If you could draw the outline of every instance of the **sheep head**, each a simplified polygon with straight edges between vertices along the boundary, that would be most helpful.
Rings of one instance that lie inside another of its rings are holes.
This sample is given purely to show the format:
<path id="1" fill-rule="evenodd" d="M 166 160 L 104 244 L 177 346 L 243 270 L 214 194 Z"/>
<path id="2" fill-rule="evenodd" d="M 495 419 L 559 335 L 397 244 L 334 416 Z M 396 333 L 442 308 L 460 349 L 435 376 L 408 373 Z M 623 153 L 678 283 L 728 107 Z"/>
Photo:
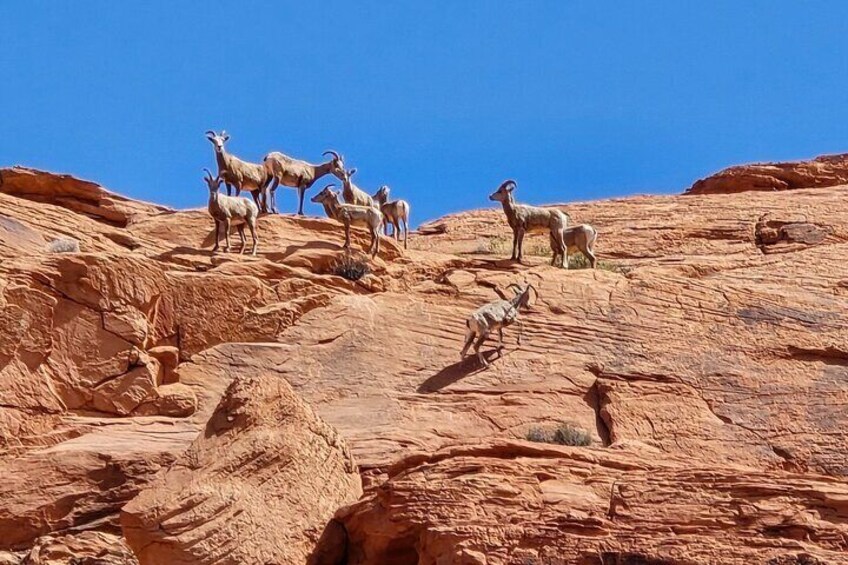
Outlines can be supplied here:
<path id="1" fill-rule="evenodd" d="M 388 201 L 390 190 L 387 185 L 383 185 L 378 189 L 373 198 L 380 203 L 384 204 Z"/>
<path id="2" fill-rule="evenodd" d="M 344 165 L 344 161 L 343 157 L 336 152 L 337 151 L 330 150 L 323 152 L 323 156 L 328 156 L 328 155 L 332 157 L 331 163 L 331 167 L 330 172 L 338 178 L 343 180 L 345 170 Z"/>
<path id="3" fill-rule="evenodd" d="M 218 152 L 223 151 L 225 142 L 229 140 L 230 136 L 229 136 L 224 129 L 220 134 L 216 134 L 213 130 L 209 130 L 205 133 L 207 138 L 213 145 Z"/>
<path id="4" fill-rule="evenodd" d="M 219 189 L 221 182 L 221 177 L 214 177 L 209 169 L 203 168 L 206 174 L 204 178 L 210 193 L 217 193 Z"/>
<path id="5" fill-rule="evenodd" d="M 504 202 L 508 200 L 511 194 L 516 187 L 516 182 L 513 180 L 505 180 L 499 187 L 496 191 L 489 196 L 489 200 Z"/>
<path id="6" fill-rule="evenodd" d="M 320 191 L 320 192 L 310 199 L 312 203 L 323 203 L 338 202 L 338 197 L 339 193 L 331 189 L 336 186 L 333 184 L 329 184 Z"/>
<path id="7" fill-rule="evenodd" d="M 530 291 L 532 290 L 535 296 L 536 300 L 538 300 L 538 292 L 534 286 L 528 283 L 523 287 L 517 284 L 513 283 L 506 288 L 513 288 L 515 292 L 514 300 L 516 300 L 516 308 L 529 308 L 530 304 Z"/>

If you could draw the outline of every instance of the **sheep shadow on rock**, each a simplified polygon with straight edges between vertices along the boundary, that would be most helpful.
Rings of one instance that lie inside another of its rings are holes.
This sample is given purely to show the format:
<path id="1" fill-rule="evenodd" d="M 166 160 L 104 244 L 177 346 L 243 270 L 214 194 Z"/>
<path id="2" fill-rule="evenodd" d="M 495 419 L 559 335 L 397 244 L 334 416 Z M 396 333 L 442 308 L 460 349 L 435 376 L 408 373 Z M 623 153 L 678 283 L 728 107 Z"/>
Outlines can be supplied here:
<path id="1" fill-rule="evenodd" d="M 483 371 L 486 367 L 480 364 L 476 354 L 471 354 L 462 360 L 445 367 L 430 377 L 418 387 L 417 392 L 423 394 L 435 393 L 467 377 Z M 500 356 L 497 349 L 493 349 L 482 353 L 488 362 Z"/>

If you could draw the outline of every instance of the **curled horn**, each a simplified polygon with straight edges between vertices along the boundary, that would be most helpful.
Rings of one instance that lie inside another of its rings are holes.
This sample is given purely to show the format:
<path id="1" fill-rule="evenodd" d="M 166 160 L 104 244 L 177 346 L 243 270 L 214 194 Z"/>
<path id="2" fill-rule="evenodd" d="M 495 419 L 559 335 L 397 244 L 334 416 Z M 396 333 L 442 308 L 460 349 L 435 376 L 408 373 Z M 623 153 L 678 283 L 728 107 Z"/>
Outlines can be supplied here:
<path id="1" fill-rule="evenodd" d="M 537 289 L 531 284 L 527 284 L 526 291 L 529 293 L 530 290 L 532 290 L 535 296 L 535 298 L 538 302 L 539 296 Z M 528 297 L 529 299 L 529 295 L 528 293 Z"/>
<path id="2" fill-rule="evenodd" d="M 325 151 L 322 155 L 323 156 L 331 155 L 335 160 L 342 160 L 341 156 L 336 152 L 332 150 L 327 150 L 329 151 Z"/>
<path id="3" fill-rule="evenodd" d="M 512 289 L 514 286 L 516 290 L 516 294 L 520 294 L 526 290 L 519 285 L 515 283 L 510 283 L 507 287 L 507 289 Z"/>
<path id="4" fill-rule="evenodd" d="M 212 175 L 211 171 L 207 168 L 203 168 L 203 172 L 204 170 L 206 174 L 209 179 L 213 179 L 214 178 Z"/>
<path id="5" fill-rule="evenodd" d="M 217 134 L 212 130 L 207 130 L 205 133 L 207 137 L 211 137 L 210 136 L 214 137 Z"/>
<path id="6" fill-rule="evenodd" d="M 512 186 L 513 190 L 517 186 L 516 181 L 512 180 L 513 179 L 508 179 L 501 184 L 498 190 L 506 190 L 508 186 Z"/>

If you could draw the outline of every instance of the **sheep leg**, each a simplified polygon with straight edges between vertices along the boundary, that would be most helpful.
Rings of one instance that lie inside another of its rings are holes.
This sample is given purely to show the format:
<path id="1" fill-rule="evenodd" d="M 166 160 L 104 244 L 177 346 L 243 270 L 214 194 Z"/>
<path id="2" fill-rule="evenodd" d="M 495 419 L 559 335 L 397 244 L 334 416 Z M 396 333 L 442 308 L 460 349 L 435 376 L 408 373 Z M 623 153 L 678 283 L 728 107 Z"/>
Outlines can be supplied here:
<path id="1" fill-rule="evenodd" d="M 303 207 L 306 188 L 302 186 L 297 187 L 299 202 L 298 210 L 297 214 L 301 216 L 304 215 L 303 211 Z"/>
<path id="2" fill-rule="evenodd" d="M 252 255 L 255 256 L 257 251 L 258 238 L 256 231 L 255 219 L 253 219 L 248 221 L 248 226 L 251 233 L 252 238 L 253 242 Z"/>
<path id="3" fill-rule="evenodd" d="M 473 342 L 476 335 L 474 331 L 469 328 L 466 331 L 465 342 L 460 354 L 460 358 L 463 359 L 465 358 L 467 351 Z"/>
<path id="4" fill-rule="evenodd" d="M 344 222 L 345 232 L 345 242 L 343 248 L 345 249 L 349 249 L 350 247 L 350 223 L 346 218 Z"/>
<path id="5" fill-rule="evenodd" d="M 567 245 L 565 244 L 564 233 L 563 229 L 556 234 L 557 242 L 559 263 L 559 267 L 566 269 L 568 269 L 567 250 Z"/>
<path id="6" fill-rule="evenodd" d="M 583 252 L 584 255 L 589 259 L 590 263 L 592 269 L 595 269 L 597 261 L 596 257 L 592 251 L 587 247 Z"/>
<path id="7" fill-rule="evenodd" d="M 504 341 L 503 328 L 501 327 L 502 328 L 498 328 L 499 335 L 498 352 L 499 356 L 502 356 L 502 353 L 501 353 L 504 348 Z"/>
<path id="8" fill-rule="evenodd" d="M 517 251 L 518 243 L 518 230 L 513 231 L 513 242 L 511 260 L 516 260 Z"/>
<path id="9" fill-rule="evenodd" d="M 227 195 L 230 196 L 232 195 L 232 187 L 230 183 L 225 183 L 227 191 Z M 238 192 L 236 194 L 238 197 Z M 239 189 L 237 188 L 236 188 L 237 190 Z"/>
<path id="10" fill-rule="evenodd" d="M 524 329 L 522 321 L 519 319 L 520 320 L 516 320 L 519 330 L 517 340 L 517 345 L 521 347 L 523 333 Z"/>
<path id="11" fill-rule="evenodd" d="M 488 363 L 483 356 L 480 349 L 487 336 L 487 332 L 482 332 L 474 344 L 475 352 L 481 364 L 485 367 L 487 367 Z"/>
<path id="12" fill-rule="evenodd" d="M 229 252 L 230 248 L 230 241 L 229 237 L 231 222 L 229 218 L 225 218 L 223 222 L 225 230 L 225 237 L 226 245 L 224 251 L 225 253 Z"/>
<path id="13" fill-rule="evenodd" d="M 220 223 L 216 218 L 215 220 L 215 241 L 214 246 L 212 250 L 213 253 L 217 251 L 219 248 L 219 229 Z"/>
<path id="14" fill-rule="evenodd" d="M 372 231 L 372 244 L 374 248 L 372 255 L 372 259 L 378 254 L 379 250 L 380 240 L 379 227 Z"/>
<path id="15" fill-rule="evenodd" d="M 408 231 L 408 222 L 406 219 L 402 219 L 403 223 L 404 237 L 403 241 L 404 243 L 404 249 L 407 249 Z"/>
<path id="16" fill-rule="evenodd" d="M 241 240 L 241 245 L 239 253 L 240 255 L 244 253 L 246 246 L 246 238 L 244 232 L 244 223 L 237 225 L 238 232 Z"/>
<path id="17" fill-rule="evenodd" d="M 256 189 L 251 191 L 250 192 L 255 203 L 256 203 L 257 207 L 260 212 L 268 212 L 260 197 L 260 189 Z"/>
<path id="18" fill-rule="evenodd" d="M 270 187 L 266 189 L 266 200 L 270 202 L 270 207 L 269 209 L 271 213 L 277 213 L 276 203 L 275 199 L 276 195 L 276 191 L 280 182 L 275 178 L 274 178 Z"/>
<path id="19" fill-rule="evenodd" d="M 393 234 L 395 239 L 399 242 L 400 240 L 400 224 L 399 220 L 395 219 L 392 221 L 393 227 Z"/>
<path id="20" fill-rule="evenodd" d="M 523 255 L 523 241 L 525 233 L 524 229 L 519 229 L 517 236 L 517 262 L 521 263 Z"/>

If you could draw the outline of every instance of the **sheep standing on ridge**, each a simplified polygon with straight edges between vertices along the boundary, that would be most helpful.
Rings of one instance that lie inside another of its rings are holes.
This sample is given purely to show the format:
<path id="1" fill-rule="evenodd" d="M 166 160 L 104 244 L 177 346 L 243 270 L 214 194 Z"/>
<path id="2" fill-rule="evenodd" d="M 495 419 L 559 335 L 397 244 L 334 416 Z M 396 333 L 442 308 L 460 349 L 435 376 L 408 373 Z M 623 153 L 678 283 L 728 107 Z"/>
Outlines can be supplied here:
<path id="1" fill-rule="evenodd" d="M 563 232 L 569 222 L 566 214 L 554 208 L 544 208 L 533 206 L 517 204 L 512 194 L 517 184 L 512 180 L 507 180 L 501 184 L 497 190 L 489 196 L 490 200 L 501 202 L 509 224 L 513 231 L 513 244 L 511 260 L 522 261 L 524 234 L 546 232 L 550 234 L 552 245 L 552 254 L 557 254 L 557 247 L 564 247 Z"/>
<path id="2" fill-rule="evenodd" d="M 508 288 L 516 287 L 514 298 L 508 299 L 504 298 L 481 307 L 472 314 L 465 323 L 467 328 L 464 346 L 459 356 L 464 359 L 468 349 L 473 341 L 475 352 L 480 362 L 485 367 L 489 365 L 480 351 L 480 347 L 492 331 L 497 330 L 499 334 L 498 353 L 499 357 L 503 348 L 503 328 L 518 322 L 519 328 L 517 343 L 520 347 L 523 328 L 521 322 L 518 318 L 520 309 L 529 307 L 530 292 L 531 288 L 538 298 L 538 293 L 533 285 L 527 284 L 524 288 L 512 283 Z"/>
<path id="3" fill-rule="evenodd" d="M 551 237 L 551 245 L 553 252 L 551 265 L 568 269 L 568 253 L 578 250 L 590 261 L 591 268 L 595 269 L 597 261 L 593 248 L 597 237 L 597 232 L 594 227 L 588 224 L 582 224 L 574 226 L 568 227 L 563 230 L 561 241 L 552 234 Z"/>
<path id="4" fill-rule="evenodd" d="M 225 144 L 231 137 L 223 130 L 220 135 L 209 129 L 206 133 L 207 138 L 213 145 L 218 167 L 218 177 L 225 183 L 227 190 L 227 196 L 232 196 L 231 187 L 235 187 L 237 197 L 243 189 L 251 193 L 256 204 L 261 210 L 266 211 L 260 199 L 260 195 L 268 183 L 269 177 L 263 165 L 244 161 L 228 153 L 225 148 Z"/>
<path id="5" fill-rule="evenodd" d="M 382 213 L 374 207 L 339 203 L 338 193 L 330 189 L 335 185 L 331 184 L 324 188 L 321 192 L 311 199 L 312 202 L 324 204 L 329 217 L 343 223 L 345 230 L 345 240 L 344 249 L 350 249 L 350 229 L 351 225 L 367 227 L 371 236 L 371 242 L 369 249 L 372 259 L 376 256 L 379 250 L 380 235 L 379 231 L 383 221 Z"/>
<path id="6" fill-rule="evenodd" d="M 384 232 L 388 237 L 388 226 L 390 222 L 393 226 L 393 234 L 396 240 L 400 241 L 400 224 L 403 223 L 403 239 L 404 249 L 407 249 L 408 229 L 410 207 L 409 203 L 403 200 L 388 201 L 389 194 L 390 190 L 388 186 L 384 185 L 377 191 L 373 197 L 375 201 L 379 203 L 381 211 L 384 217 Z"/>
<path id="7" fill-rule="evenodd" d="M 372 197 L 353 183 L 350 178 L 357 172 L 356 168 L 349 171 L 345 170 L 342 171 L 342 178 L 343 184 L 342 197 L 346 203 L 359 206 L 377 207 Z"/>
<path id="8" fill-rule="evenodd" d="M 241 244 L 240 254 L 244 253 L 246 242 L 244 231 L 245 223 L 250 230 L 253 242 L 252 255 L 256 256 L 258 240 L 256 224 L 259 213 L 259 209 L 255 203 L 240 197 L 225 196 L 219 193 L 221 177 L 213 177 L 209 169 L 204 169 L 207 175 L 204 179 L 207 184 L 209 191 L 208 211 L 215 221 L 215 242 L 212 252 L 218 251 L 220 239 L 219 232 L 221 225 L 224 229 L 226 244 L 224 251 L 228 252 L 230 248 L 229 234 L 231 223 L 235 222 L 241 239 Z"/>
<path id="9" fill-rule="evenodd" d="M 336 151 L 324 151 L 323 156 L 331 155 L 332 159 L 328 161 L 317 165 L 292 158 L 280 152 L 271 152 L 264 157 L 263 162 L 267 173 L 272 183 L 263 198 L 266 202 L 266 208 L 271 212 L 276 213 L 276 190 L 279 185 L 296 188 L 298 192 L 298 215 L 303 215 L 303 208 L 305 192 L 320 178 L 328 174 L 332 174 L 343 180 L 344 165 L 342 157 Z"/>

